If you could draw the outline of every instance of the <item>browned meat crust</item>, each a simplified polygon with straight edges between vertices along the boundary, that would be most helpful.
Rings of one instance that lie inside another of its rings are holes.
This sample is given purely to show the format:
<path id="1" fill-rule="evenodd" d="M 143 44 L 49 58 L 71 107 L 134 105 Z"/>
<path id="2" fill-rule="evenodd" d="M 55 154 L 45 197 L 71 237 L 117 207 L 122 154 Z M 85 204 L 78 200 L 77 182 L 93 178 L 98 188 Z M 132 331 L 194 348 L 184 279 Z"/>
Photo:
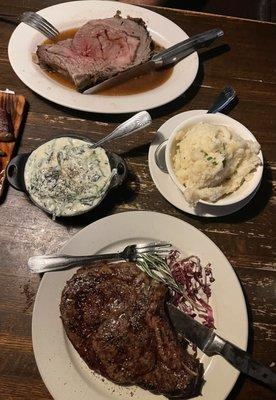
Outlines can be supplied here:
<path id="1" fill-rule="evenodd" d="M 60 307 L 62 321 L 67 335 L 78 352 L 90 368 L 96 371 L 114 382 L 125 385 L 136 384 L 157 393 L 169 396 L 181 395 L 183 399 L 197 394 L 202 380 L 202 365 L 193 357 L 187 353 L 185 346 L 181 345 L 171 327 L 165 313 L 164 304 L 167 290 L 165 286 L 154 281 L 138 269 L 135 264 L 122 262 L 114 264 L 100 264 L 96 266 L 79 269 L 75 275 L 68 281 L 63 291 Z"/>

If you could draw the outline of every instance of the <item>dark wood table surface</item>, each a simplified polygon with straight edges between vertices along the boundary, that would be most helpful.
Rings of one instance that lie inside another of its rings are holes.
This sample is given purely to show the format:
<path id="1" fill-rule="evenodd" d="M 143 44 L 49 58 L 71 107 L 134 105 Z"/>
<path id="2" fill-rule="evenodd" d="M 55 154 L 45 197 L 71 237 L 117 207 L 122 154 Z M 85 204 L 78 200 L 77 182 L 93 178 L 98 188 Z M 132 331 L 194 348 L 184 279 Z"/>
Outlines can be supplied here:
<path id="1" fill-rule="evenodd" d="M 133 210 L 150 210 L 172 215 L 193 225 L 211 238 L 221 249 L 232 264 L 243 286 L 248 308 L 250 323 L 249 349 L 259 361 L 275 369 L 276 355 L 276 329 L 275 304 L 276 294 L 274 245 L 275 241 L 275 206 L 276 144 L 276 24 L 160 8 L 151 9 L 171 19 L 190 35 L 216 27 L 223 28 L 225 35 L 216 50 L 206 51 L 200 56 L 200 68 L 197 78 L 187 93 L 175 101 L 152 112 L 153 125 L 144 132 L 125 141 L 115 143 L 110 148 L 124 156 L 129 168 L 129 176 L 123 187 L 111 196 L 93 213 L 74 219 L 53 221 L 45 214 L 29 202 L 23 193 L 10 188 L 0 210 L 0 400 L 51 399 L 37 369 L 32 348 L 31 331 L 32 308 L 40 277 L 30 274 L 27 268 L 28 257 L 57 249 L 68 239 L 84 226 L 109 214 Z M 230 216 L 214 219 L 197 218 L 184 213 L 175 208 L 161 196 L 151 179 L 147 162 L 148 147 L 157 128 L 173 115 L 186 110 L 207 108 L 226 83 L 232 85 L 238 93 L 238 102 L 228 113 L 250 129 L 261 144 L 265 160 L 263 180 L 260 189 L 252 201 L 243 209 Z M 35 10 L 60 2 L 47 0 L 20 0 L 16 1 L 0 0 L 0 89 L 8 88 L 26 96 L 29 107 L 19 152 L 29 152 L 47 140 L 61 134 L 72 133 L 84 134 L 96 139 L 102 137 L 127 116 L 99 115 L 79 112 L 58 106 L 33 93 L 15 75 L 9 63 L 7 49 L 9 38 L 16 24 L 14 18 L 26 10 Z M 249 379 L 241 376 L 228 399 L 251 400 L 271 400 L 276 398 L 271 391 Z"/>

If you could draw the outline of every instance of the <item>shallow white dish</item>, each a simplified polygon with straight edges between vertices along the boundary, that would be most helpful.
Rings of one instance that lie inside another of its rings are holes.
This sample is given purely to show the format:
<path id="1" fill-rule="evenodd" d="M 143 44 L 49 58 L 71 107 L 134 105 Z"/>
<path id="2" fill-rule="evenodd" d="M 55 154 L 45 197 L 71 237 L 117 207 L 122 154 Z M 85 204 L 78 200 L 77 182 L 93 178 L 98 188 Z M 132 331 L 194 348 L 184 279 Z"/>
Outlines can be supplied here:
<path id="1" fill-rule="evenodd" d="M 8 48 L 9 59 L 12 67 L 19 78 L 31 89 L 43 97 L 60 105 L 75 109 L 89 112 L 106 113 L 121 113 L 134 112 L 146 109 L 151 109 L 162 105 L 174 99 L 187 90 L 195 78 L 198 68 L 198 56 L 195 52 L 176 65 L 170 78 L 162 85 L 152 90 L 143 93 L 123 96 L 84 95 L 62 85 L 53 80 L 32 61 L 32 54 L 36 51 L 37 45 L 42 43 L 45 37 L 31 27 L 21 23 L 15 30 L 11 36 Z M 143 18 L 154 40 L 164 47 L 169 47 L 188 38 L 187 34 L 179 27 L 171 21 L 156 13 L 140 7 L 114 1 L 101 1 L 88 0 L 84 1 L 75 1 L 59 4 L 43 9 L 38 12 L 61 31 L 72 28 L 81 26 L 90 19 L 113 17 L 118 9 L 124 17 L 130 16 Z"/>
<path id="2" fill-rule="evenodd" d="M 172 149 L 177 141 L 177 136 L 180 130 L 187 130 L 197 124 L 203 122 L 215 125 L 222 125 L 227 127 L 231 132 L 235 133 L 243 139 L 252 141 L 253 142 L 257 142 L 257 141 L 253 134 L 243 125 L 237 121 L 223 114 L 217 113 L 213 114 L 206 113 L 202 114 L 198 114 L 190 118 L 184 120 L 174 129 L 169 138 L 166 148 L 166 163 L 170 176 L 178 188 L 184 193 L 185 188 L 178 179 L 174 172 L 172 160 Z M 236 191 L 213 203 L 206 201 L 200 200 L 200 203 L 207 204 L 213 206 L 224 206 L 233 205 L 244 200 L 253 193 L 259 185 L 263 174 L 263 157 L 260 149 L 258 156 L 261 161 L 261 165 L 259 165 L 253 173 L 252 177 L 249 181 L 245 181 Z"/>
<path id="3" fill-rule="evenodd" d="M 180 248 L 185 255 L 197 254 L 201 259 L 203 264 L 212 262 L 215 279 L 211 304 L 214 310 L 215 322 L 218 333 L 242 348 L 246 350 L 248 334 L 248 323 L 246 306 L 241 287 L 235 273 L 227 259 L 215 244 L 204 234 L 189 224 L 185 222 L 170 216 L 153 212 L 139 211 L 116 214 L 100 220 L 86 227 L 71 239 L 62 249 L 63 253 L 80 255 L 118 250 L 129 244 L 155 240 L 165 240 Z M 59 308 L 61 293 L 66 282 L 76 270 L 72 270 L 48 273 L 43 276 L 35 301 L 32 324 L 32 333 L 33 347 L 37 364 L 41 375 L 48 389 L 55 400 L 99 400 L 114 399 L 153 400 L 164 399 L 140 388 L 118 386 L 106 380 L 91 371 L 81 359 L 65 335 L 60 317 Z M 198 400 L 223 400 L 231 390 L 237 378 L 239 373 L 221 357 L 217 356 L 210 358 L 205 355 L 199 354 L 201 360 L 204 364 L 205 372 L 204 378 L 206 382 L 203 387 L 202 396 L 197 397 Z"/>
<path id="4" fill-rule="evenodd" d="M 164 198 L 179 209 L 190 214 L 205 217 L 219 217 L 231 214 L 241 209 L 253 198 L 257 191 L 258 187 L 248 197 L 241 201 L 232 205 L 222 206 L 219 207 L 202 203 L 198 203 L 196 207 L 192 207 L 185 199 L 184 196 L 172 180 L 169 174 L 162 172 L 158 167 L 155 161 L 155 157 L 154 157 L 156 149 L 164 140 L 168 139 L 176 127 L 185 120 L 200 114 L 205 114 L 208 110 L 193 110 L 181 113 L 171 118 L 162 125 L 158 130 L 151 144 L 148 155 L 148 162 L 151 176 L 157 188 Z"/>

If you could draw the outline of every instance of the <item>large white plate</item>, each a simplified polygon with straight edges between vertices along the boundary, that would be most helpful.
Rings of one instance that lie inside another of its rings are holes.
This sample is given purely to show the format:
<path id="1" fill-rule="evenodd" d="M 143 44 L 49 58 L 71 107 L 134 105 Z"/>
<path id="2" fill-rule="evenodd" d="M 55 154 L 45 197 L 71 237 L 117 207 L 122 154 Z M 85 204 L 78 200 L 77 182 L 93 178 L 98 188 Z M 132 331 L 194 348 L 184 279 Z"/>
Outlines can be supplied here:
<path id="1" fill-rule="evenodd" d="M 187 90 L 196 76 L 198 68 L 198 56 L 195 52 L 176 65 L 170 78 L 162 85 L 150 91 L 138 94 L 122 96 L 83 95 L 54 81 L 42 71 L 40 67 L 33 63 L 31 54 L 36 52 L 37 45 L 45 39 L 42 34 L 22 23 L 14 31 L 9 42 L 8 53 L 10 62 L 16 74 L 27 86 L 40 95 L 51 101 L 64 106 L 83 111 L 103 113 L 125 113 L 154 108 L 164 104 L 174 99 Z M 80 27 L 90 19 L 113 17 L 117 10 L 121 10 L 123 18 L 129 16 L 143 18 L 147 25 L 153 39 L 164 47 L 168 47 L 188 38 L 187 34 L 173 22 L 158 14 L 140 7 L 113 1 L 73 1 L 52 6 L 39 11 L 41 15 L 47 19 L 61 31 L 74 27 Z"/>
<path id="2" fill-rule="evenodd" d="M 258 186 L 250 195 L 241 201 L 231 205 L 221 206 L 211 205 L 200 203 L 195 207 L 191 206 L 185 199 L 183 194 L 173 182 L 169 174 L 160 170 L 155 161 L 155 152 L 157 148 L 164 140 L 168 139 L 176 127 L 183 121 L 199 114 L 206 113 L 208 110 L 190 110 L 176 115 L 165 122 L 158 130 L 150 146 L 148 157 L 149 170 L 152 178 L 158 190 L 166 200 L 179 209 L 190 214 L 205 217 L 219 217 L 231 214 L 238 211 L 251 201 L 251 200 L 255 195 L 259 188 L 260 184 Z M 248 139 L 255 139 L 253 135 L 250 132 Z M 261 160 L 263 163 L 263 157 L 261 152 L 260 155 Z"/>
<path id="3" fill-rule="evenodd" d="M 121 249 L 128 244 L 156 240 L 165 240 L 180 248 L 187 255 L 195 254 L 199 256 L 203 263 L 211 262 L 213 266 L 216 280 L 213 286 L 212 305 L 214 309 L 217 332 L 242 348 L 246 350 L 248 333 L 248 324 L 246 307 L 242 291 L 238 280 L 232 267 L 218 247 L 205 235 L 189 224 L 170 216 L 153 212 L 136 211 L 113 215 L 100 220 L 84 228 L 65 245 L 61 252 L 81 255 Z M 33 314 L 32 331 L 33 347 L 37 364 L 42 377 L 47 387 L 55 400 L 90 400 L 115 399 L 151 400 L 164 399 L 140 388 L 132 387 L 128 388 L 115 385 L 92 372 L 80 358 L 65 335 L 60 317 L 59 308 L 61 293 L 66 282 L 73 274 L 74 270 L 45 274 L 41 282 L 36 299 Z M 222 358 L 218 356 L 211 358 L 201 354 L 201 360 L 204 364 L 205 369 L 203 395 L 196 399 L 201 400 L 223 400 L 228 395 L 238 376 L 238 372 Z"/>

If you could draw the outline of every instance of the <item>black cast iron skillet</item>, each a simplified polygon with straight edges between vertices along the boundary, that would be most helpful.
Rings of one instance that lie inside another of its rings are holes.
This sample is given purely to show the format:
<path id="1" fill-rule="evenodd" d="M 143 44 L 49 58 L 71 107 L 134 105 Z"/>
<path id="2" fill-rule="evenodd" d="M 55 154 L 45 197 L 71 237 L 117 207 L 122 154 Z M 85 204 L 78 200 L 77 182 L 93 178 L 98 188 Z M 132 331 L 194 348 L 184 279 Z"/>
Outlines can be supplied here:
<path id="1" fill-rule="evenodd" d="M 25 178 L 24 176 L 26 163 L 31 153 L 24 153 L 18 155 L 11 160 L 6 170 L 7 178 L 11 186 L 20 191 L 25 192 L 31 201 L 38 207 L 47 213 L 53 215 L 50 211 L 43 207 L 37 204 L 28 191 L 25 184 Z M 84 211 L 80 211 L 69 215 L 59 215 L 62 217 L 69 217 L 79 215 L 90 211 L 99 205 L 106 196 L 110 190 L 115 188 L 121 185 L 126 177 L 127 171 L 127 167 L 125 162 L 120 156 L 105 149 L 107 155 L 110 163 L 111 170 L 115 169 L 117 171 L 112 178 L 109 185 L 104 193 L 98 203 L 92 206 L 88 209 Z M 68 135 L 57 136 L 57 137 L 50 140 L 57 139 L 63 137 L 69 137 L 82 140 L 90 143 L 94 143 L 91 139 L 83 136 L 73 135 L 68 134 Z"/>

